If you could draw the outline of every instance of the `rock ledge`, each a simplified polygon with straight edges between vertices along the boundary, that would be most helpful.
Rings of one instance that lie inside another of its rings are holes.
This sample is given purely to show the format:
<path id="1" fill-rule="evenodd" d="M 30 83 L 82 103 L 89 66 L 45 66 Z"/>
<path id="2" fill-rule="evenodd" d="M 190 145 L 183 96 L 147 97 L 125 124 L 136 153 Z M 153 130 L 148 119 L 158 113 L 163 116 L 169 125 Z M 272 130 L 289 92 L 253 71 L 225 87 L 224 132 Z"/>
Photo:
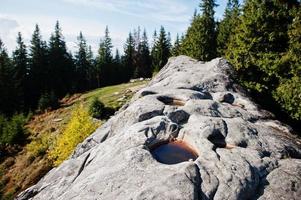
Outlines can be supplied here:
<path id="1" fill-rule="evenodd" d="M 257 105 L 248 98 L 243 90 L 233 82 L 233 72 L 231 67 L 225 59 L 218 58 L 206 63 L 197 61 L 185 56 L 181 56 L 171 59 L 155 78 L 150 82 L 148 86 L 137 93 L 132 100 L 104 125 L 77 147 L 72 157 L 57 168 L 52 169 L 40 182 L 20 194 L 16 199 L 39 199 L 43 200 L 52 199 L 64 200 L 69 199 L 163 199 L 167 200 L 210 199 L 222 200 L 227 199 L 297 199 L 301 197 L 301 155 L 300 140 L 291 134 L 289 128 L 274 119 L 270 113 L 260 110 Z M 150 153 L 150 149 L 162 141 L 172 140 L 184 140 L 196 151 L 199 156 L 195 161 L 188 161 L 173 165 L 168 165 L 157 162 Z"/>

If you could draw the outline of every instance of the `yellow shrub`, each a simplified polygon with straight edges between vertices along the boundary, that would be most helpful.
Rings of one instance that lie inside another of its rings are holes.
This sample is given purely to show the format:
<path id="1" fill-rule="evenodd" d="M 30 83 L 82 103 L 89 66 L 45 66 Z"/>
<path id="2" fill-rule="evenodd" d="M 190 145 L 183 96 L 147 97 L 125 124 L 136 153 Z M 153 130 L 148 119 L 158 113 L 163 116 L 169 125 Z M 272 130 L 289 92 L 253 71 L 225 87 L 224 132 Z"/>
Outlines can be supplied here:
<path id="1" fill-rule="evenodd" d="M 50 137 L 52 136 L 48 134 L 44 134 L 44 135 L 34 140 L 30 143 L 26 147 L 29 152 L 35 157 L 40 156 L 42 156 L 47 153 L 47 152 L 49 148 L 52 144 L 53 137 Z"/>
<path id="2" fill-rule="evenodd" d="M 59 135 L 54 145 L 53 149 L 51 149 L 48 155 L 49 157 L 53 162 L 55 166 L 59 165 L 61 163 L 70 156 L 70 155 L 78 144 L 80 143 L 86 138 L 93 132 L 94 132 L 98 125 L 94 122 L 82 105 L 79 105 L 73 112 L 71 118 L 65 129 L 61 135 Z"/>

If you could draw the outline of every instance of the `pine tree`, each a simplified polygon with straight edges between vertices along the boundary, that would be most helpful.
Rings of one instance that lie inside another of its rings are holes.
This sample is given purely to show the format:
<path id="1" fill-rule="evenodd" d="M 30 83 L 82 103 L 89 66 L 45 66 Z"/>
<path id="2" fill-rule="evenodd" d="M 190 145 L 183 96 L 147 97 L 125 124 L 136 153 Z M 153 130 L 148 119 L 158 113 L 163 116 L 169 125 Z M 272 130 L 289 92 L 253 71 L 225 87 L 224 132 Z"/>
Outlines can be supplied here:
<path id="1" fill-rule="evenodd" d="M 66 45 L 63 37 L 61 28 L 58 21 L 57 21 L 55 26 L 55 30 L 53 34 L 51 35 L 49 43 L 49 57 L 50 73 L 49 75 L 57 78 L 52 78 L 50 82 L 52 89 L 57 96 L 61 97 L 72 91 L 73 84 L 74 82 L 73 77 L 74 79 L 74 66 L 73 62 L 72 57 L 67 51 Z"/>
<path id="2" fill-rule="evenodd" d="M 159 37 L 157 38 L 152 50 L 152 53 L 153 67 L 155 71 L 159 71 L 167 62 L 169 57 L 171 56 L 171 52 L 170 46 L 171 48 L 170 40 L 163 26 L 161 26 Z"/>
<path id="3" fill-rule="evenodd" d="M 282 57 L 283 65 L 282 76 L 279 85 L 273 94 L 274 97 L 278 103 L 282 108 L 286 112 L 294 119 L 301 120 L 301 106 L 300 108 L 301 102 L 301 63 L 300 59 L 301 51 L 301 15 L 300 8 L 296 7 L 292 12 L 292 16 L 294 17 L 293 22 L 290 26 L 288 33 L 289 39 L 289 49 L 286 55 Z"/>
<path id="4" fill-rule="evenodd" d="M 30 108 L 35 109 L 35 108 L 42 93 L 44 93 L 51 90 L 49 89 L 51 89 L 49 84 L 52 77 L 49 76 L 50 71 L 49 69 L 49 65 L 48 48 L 45 41 L 42 40 L 42 38 L 38 24 L 37 26 L 36 24 L 34 32 L 32 36 L 31 43 L 29 51 L 29 84 L 30 90 L 28 91 L 29 95 Z"/>
<path id="5" fill-rule="evenodd" d="M 122 58 L 121 57 L 118 49 L 116 49 L 115 55 L 113 63 L 114 63 L 115 74 L 114 75 L 115 82 L 116 84 L 119 83 L 127 82 L 128 81 L 127 78 L 127 71 L 124 66 L 122 62 Z"/>
<path id="6" fill-rule="evenodd" d="M 87 59 L 89 63 L 90 68 L 88 70 L 88 75 L 89 89 L 93 89 L 97 87 L 97 76 L 96 61 L 93 54 L 92 49 L 92 48 L 89 44 L 87 54 Z"/>
<path id="7" fill-rule="evenodd" d="M 134 39 L 131 32 L 130 32 L 125 44 L 124 49 L 123 64 L 127 70 L 127 78 L 128 80 L 133 77 L 135 69 L 134 61 L 135 47 Z"/>
<path id="8" fill-rule="evenodd" d="M 217 47 L 218 55 L 223 56 L 224 56 L 228 47 L 230 41 L 230 37 L 234 35 L 235 31 L 235 29 L 239 24 L 240 7 L 239 2 L 238 0 L 228 0 L 227 6 L 225 11 L 223 20 L 219 23 L 218 28 L 217 43 Z"/>
<path id="9" fill-rule="evenodd" d="M 181 41 L 179 35 L 180 34 L 177 34 L 176 39 L 173 46 L 171 51 L 173 56 L 178 56 L 182 53 L 180 53 Z"/>
<path id="10" fill-rule="evenodd" d="M 300 7 L 296 7 L 292 10 L 293 22 L 289 28 L 288 34 L 289 38 L 289 48 L 288 55 L 290 62 L 291 67 L 290 68 L 290 73 L 292 76 L 296 76 L 301 77 L 301 62 L 300 58 L 301 52 L 301 12 Z"/>
<path id="11" fill-rule="evenodd" d="M 3 43 L 1 39 L 0 40 L 0 92 L 1 96 L 0 101 L 0 113 L 6 114 L 7 115 L 12 115 L 15 109 L 15 99 L 14 84 L 12 80 L 13 71 L 11 61 L 8 55 Z"/>
<path id="12" fill-rule="evenodd" d="M 89 79 L 88 81 L 89 76 L 89 72 L 91 67 L 92 67 L 90 62 L 89 59 L 88 50 L 87 46 L 86 41 L 82 33 L 81 31 L 78 37 L 78 51 L 76 52 L 75 59 L 75 66 L 76 80 L 75 84 L 77 85 L 76 87 L 77 91 L 81 91 L 80 92 L 87 90 L 89 87 Z"/>
<path id="13" fill-rule="evenodd" d="M 193 20 L 188 30 L 181 49 L 181 53 L 203 61 L 209 61 L 217 56 L 216 49 L 216 25 L 214 19 L 214 14 L 215 0 L 202 0 L 200 6 L 202 13 L 201 15 L 197 15 L 193 17 Z"/>
<path id="14" fill-rule="evenodd" d="M 229 48 L 226 53 L 226 56 L 231 62 L 238 72 L 242 80 L 244 85 L 251 89 L 255 90 L 264 94 L 270 93 L 278 85 L 281 67 L 279 60 L 280 61 L 281 56 L 288 50 L 288 27 L 292 20 L 289 14 L 289 9 L 287 5 L 277 0 L 268 1 L 254 0 L 248 0 L 245 4 L 239 25 L 233 38 L 229 44 Z"/>
<path id="15" fill-rule="evenodd" d="M 147 78 L 152 76 L 151 62 L 151 58 L 150 53 L 148 41 L 146 30 L 144 30 L 143 34 L 142 39 L 139 43 L 138 52 L 136 55 L 136 64 L 137 64 L 136 66 L 135 75 L 134 75 L 136 78 L 141 77 Z"/>
<path id="16" fill-rule="evenodd" d="M 120 54 L 118 49 L 116 49 L 114 60 L 115 63 L 121 63 L 121 59 Z"/>
<path id="17" fill-rule="evenodd" d="M 109 31 L 108 27 L 106 27 L 104 39 L 101 41 L 98 52 L 97 63 L 97 67 L 98 73 L 100 73 L 99 81 L 101 82 L 101 85 L 109 85 L 113 83 L 114 81 L 113 67 L 112 66 L 113 62 L 112 49 L 113 48 L 112 41 L 109 35 Z"/>
<path id="18" fill-rule="evenodd" d="M 14 67 L 13 71 L 14 75 L 13 78 L 15 83 L 16 95 L 17 95 L 16 99 L 18 107 L 17 109 L 20 111 L 24 110 L 28 103 L 29 98 L 28 95 L 27 91 L 29 90 L 28 77 L 29 73 L 28 68 L 28 62 L 26 46 L 25 45 L 20 32 L 18 33 L 17 42 L 17 47 L 15 51 L 13 53 L 13 63 Z"/>

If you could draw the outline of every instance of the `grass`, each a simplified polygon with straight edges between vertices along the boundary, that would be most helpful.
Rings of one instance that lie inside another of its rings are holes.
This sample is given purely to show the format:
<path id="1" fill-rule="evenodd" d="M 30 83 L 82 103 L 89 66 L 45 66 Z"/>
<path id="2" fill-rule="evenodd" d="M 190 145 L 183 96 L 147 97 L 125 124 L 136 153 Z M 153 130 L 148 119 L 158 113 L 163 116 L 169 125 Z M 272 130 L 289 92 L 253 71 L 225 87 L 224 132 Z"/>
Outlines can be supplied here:
<path id="1" fill-rule="evenodd" d="M 29 142 L 21 151 L 12 157 L 7 157 L 0 164 L 0 191 L 0 199 L 12 199 L 17 194 L 39 181 L 53 166 L 47 156 L 47 148 L 50 148 L 53 140 L 61 135 L 70 119 L 72 111 L 80 102 L 87 110 L 92 101 L 95 97 L 104 103 L 106 107 L 112 108 L 116 110 L 126 103 L 136 91 L 145 85 L 148 81 L 138 81 L 133 83 L 128 83 L 96 89 L 82 94 L 75 94 L 61 100 L 62 105 L 59 109 L 39 114 L 34 115 L 30 121 L 26 126 L 30 134 L 28 138 Z"/>

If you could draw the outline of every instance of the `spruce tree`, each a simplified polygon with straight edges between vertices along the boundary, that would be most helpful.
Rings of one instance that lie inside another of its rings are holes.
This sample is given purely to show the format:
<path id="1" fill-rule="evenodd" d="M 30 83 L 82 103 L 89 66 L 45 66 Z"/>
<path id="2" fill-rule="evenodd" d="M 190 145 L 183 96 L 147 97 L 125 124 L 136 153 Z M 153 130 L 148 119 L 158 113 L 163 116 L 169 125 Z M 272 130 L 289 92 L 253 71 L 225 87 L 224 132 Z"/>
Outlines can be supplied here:
<path id="1" fill-rule="evenodd" d="M 89 79 L 88 81 L 90 69 L 92 67 L 90 64 L 88 54 L 88 50 L 87 46 L 86 41 L 81 31 L 80 33 L 77 39 L 78 39 L 78 50 L 75 55 L 75 66 L 76 80 L 75 82 L 77 91 L 81 92 L 87 90 L 89 87 Z"/>
<path id="2" fill-rule="evenodd" d="M 17 110 L 22 111 L 27 107 L 28 101 L 28 95 L 27 91 L 29 91 L 28 77 L 29 73 L 28 68 L 28 62 L 26 46 L 25 45 L 20 32 L 19 31 L 17 38 L 17 47 L 15 51 L 13 53 L 13 63 L 14 67 L 13 72 L 14 74 L 13 79 L 15 82 L 15 86 L 17 98 L 16 100 L 18 105 L 18 106 Z"/>
<path id="3" fill-rule="evenodd" d="M 139 47 L 138 50 L 139 50 L 136 56 L 136 60 L 138 60 L 136 67 L 135 76 L 136 78 L 141 77 L 148 78 L 146 77 L 151 77 L 152 75 L 151 60 L 149 47 L 147 35 L 146 30 L 144 30 L 143 34 L 142 39 L 139 43 Z"/>
<path id="4" fill-rule="evenodd" d="M 231 40 L 226 55 L 238 72 L 243 84 L 249 88 L 268 95 L 277 85 L 282 72 L 281 71 L 281 66 L 279 61 L 288 49 L 288 27 L 292 20 L 289 14 L 289 9 L 286 3 L 276 0 L 269 1 L 253 0 L 248 0 L 245 3 L 239 25 L 237 28 L 235 36 Z"/>
<path id="5" fill-rule="evenodd" d="M 186 36 L 182 44 L 181 53 L 203 61 L 209 61 L 217 56 L 216 43 L 216 26 L 214 18 L 214 14 L 215 0 L 204 0 L 200 3 L 200 7 L 203 14 L 197 14 L 196 13 L 191 24 L 187 31 Z"/>
<path id="6" fill-rule="evenodd" d="M 72 57 L 67 51 L 67 49 L 59 22 L 57 21 L 55 26 L 55 30 L 53 34 L 51 35 L 49 43 L 49 59 L 50 63 L 49 64 L 50 74 L 49 74 L 52 78 L 50 83 L 52 88 L 51 88 L 58 97 L 61 97 L 72 91 L 73 84 L 74 80 L 74 66 L 73 62 Z"/>
<path id="7" fill-rule="evenodd" d="M 235 31 L 235 29 L 239 24 L 240 7 L 239 2 L 238 0 L 228 0 L 228 2 L 225 11 L 223 20 L 219 23 L 218 27 L 217 44 L 217 51 L 219 56 L 224 56 L 228 47 L 230 41 L 230 37 L 234 35 Z"/>
<path id="8" fill-rule="evenodd" d="M 101 85 L 109 85 L 113 83 L 114 81 L 114 76 L 113 64 L 112 47 L 113 49 L 112 41 L 109 35 L 109 30 L 107 25 L 105 32 L 105 35 L 103 40 L 101 41 L 98 52 L 97 63 L 97 69 L 99 74 L 100 72 L 100 79 Z"/>
<path id="9" fill-rule="evenodd" d="M 87 59 L 89 63 L 90 68 L 88 70 L 88 79 L 89 87 L 87 88 L 92 89 L 93 89 L 97 87 L 97 76 L 96 61 L 93 54 L 92 49 L 92 48 L 89 44 L 87 52 Z"/>
<path id="10" fill-rule="evenodd" d="M 115 63 L 121 63 L 121 57 L 118 49 L 116 49 L 114 60 Z"/>
<path id="11" fill-rule="evenodd" d="M 12 64 L 3 43 L 1 39 L 0 40 L 0 92 L 1 96 L 0 101 L 0 113 L 2 113 L 8 115 L 12 115 L 15 110 L 16 103 L 15 100 L 14 83 L 12 80 L 13 73 Z"/>
<path id="12" fill-rule="evenodd" d="M 42 38 L 38 24 L 37 26 L 36 24 L 34 32 L 32 36 L 31 43 L 29 51 L 29 84 L 30 89 L 28 92 L 30 97 L 29 100 L 30 104 L 30 108 L 35 109 L 36 106 L 41 95 L 51 89 L 49 84 L 51 80 L 54 77 L 50 77 L 49 62 L 48 52 L 48 48 L 45 41 L 42 40 Z"/>
<path id="13" fill-rule="evenodd" d="M 180 53 L 181 41 L 179 35 L 180 34 L 177 34 L 176 39 L 173 46 L 171 52 L 173 57 L 174 56 L 178 56 L 182 53 Z"/>
<path id="14" fill-rule="evenodd" d="M 158 39 L 157 30 L 155 30 L 153 34 L 153 39 L 151 45 L 151 53 L 152 67 L 153 71 L 154 71 L 156 64 L 158 55 L 157 54 L 156 44 Z"/>
<path id="15" fill-rule="evenodd" d="M 299 7 L 295 7 L 295 8 L 292 12 L 292 16 L 294 17 L 293 22 L 290 26 L 288 31 L 289 41 L 289 49 L 286 55 L 284 55 L 282 59 L 283 63 L 283 67 L 281 80 L 279 85 L 273 94 L 274 97 L 283 110 L 289 114 L 293 119 L 301 120 L 301 106 L 300 108 L 301 102 L 301 63 L 300 59 L 301 51 L 301 13 Z"/>
<path id="16" fill-rule="evenodd" d="M 115 82 L 116 84 L 119 83 L 127 82 L 127 74 L 126 74 L 127 72 L 122 62 L 122 58 L 121 57 L 118 49 L 116 49 L 115 55 L 113 63 L 114 63 L 115 74 L 114 75 Z"/>
<path id="17" fill-rule="evenodd" d="M 124 50 L 123 63 L 124 66 L 127 70 L 127 78 L 128 80 L 133 77 L 135 69 L 134 61 L 135 49 L 135 44 L 134 39 L 131 32 L 130 32 L 128 37 L 124 46 Z"/>
<path id="18" fill-rule="evenodd" d="M 167 63 L 168 59 L 171 55 L 171 51 L 170 46 L 171 48 L 170 40 L 163 26 L 161 26 L 159 37 L 157 38 L 155 43 L 153 47 L 152 54 L 153 63 L 153 67 L 155 71 L 158 71 Z"/>

